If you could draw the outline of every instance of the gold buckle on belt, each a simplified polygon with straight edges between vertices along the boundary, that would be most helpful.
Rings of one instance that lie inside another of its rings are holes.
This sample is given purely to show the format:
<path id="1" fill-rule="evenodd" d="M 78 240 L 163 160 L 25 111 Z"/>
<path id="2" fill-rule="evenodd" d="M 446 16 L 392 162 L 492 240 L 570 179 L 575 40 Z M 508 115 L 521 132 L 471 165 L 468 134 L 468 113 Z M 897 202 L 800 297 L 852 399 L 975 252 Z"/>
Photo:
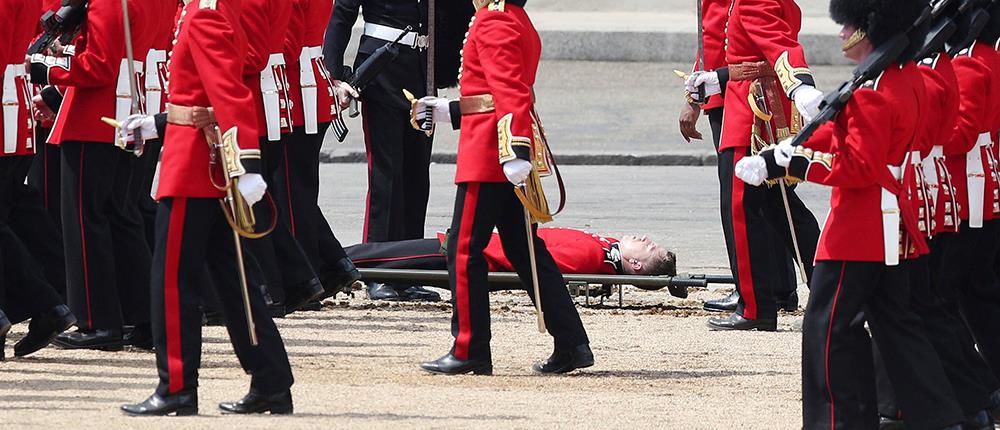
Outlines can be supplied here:
<path id="1" fill-rule="evenodd" d="M 213 107 L 192 107 L 167 104 L 166 108 L 167 122 L 171 124 L 186 126 L 192 126 L 199 129 L 202 129 L 216 123 L 216 119 Z"/>
<path id="2" fill-rule="evenodd" d="M 463 115 L 486 113 L 495 111 L 494 97 L 490 94 L 482 94 L 484 95 L 468 96 L 464 96 L 460 97 L 459 102 L 460 110 Z"/>

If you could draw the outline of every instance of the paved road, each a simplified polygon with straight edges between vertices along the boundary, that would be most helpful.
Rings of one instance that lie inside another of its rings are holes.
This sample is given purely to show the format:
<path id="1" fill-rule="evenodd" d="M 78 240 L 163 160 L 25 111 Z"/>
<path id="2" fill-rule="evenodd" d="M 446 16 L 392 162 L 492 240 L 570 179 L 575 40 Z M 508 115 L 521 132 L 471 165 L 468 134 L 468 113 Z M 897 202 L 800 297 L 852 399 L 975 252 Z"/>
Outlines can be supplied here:
<path id="1" fill-rule="evenodd" d="M 711 141 L 689 144 L 678 133 L 677 118 L 684 101 L 682 83 L 673 73 L 673 69 L 688 70 L 689 65 L 677 63 L 542 61 L 536 85 L 539 112 L 556 156 L 574 154 L 694 155 L 702 158 L 715 153 Z M 332 135 L 328 135 L 324 151 L 333 156 L 364 153 L 361 117 L 347 120 L 351 131 L 345 144 L 337 144 Z M 831 90 L 850 75 L 851 68 L 842 66 L 819 66 L 814 69 L 820 89 Z M 445 126 L 439 128 L 434 151 L 443 154 L 455 154 L 458 133 Z M 707 119 L 703 119 L 701 129 L 707 139 L 711 139 Z M 445 94 L 454 98 L 455 90 Z"/>
<path id="2" fill-rule="evenodd" d="M 564 213 L 557 217 L 552 226 L 580 228 L 613 236 L 636 233 L 647 234 L 677 252 L 680 271 L 725 273 L 728 266 L 719 218 L 718 182 L 714 167 L 650 166 L 565 166 L 563 170 L 568 190 L 568 204 Z M 321 207 L 344 245 L 360 242 L 363 222 L 366 185 L 365 166 L 361 164 L 326 164 L 321 167 Z M 452 215 L 455 189 L 453 184 L 454 164 L 436 164 L 431 166 L 432 190 L 426 225 L 426 238 L 449 227 Z M 822 221 L 828 210 L 828 192 L 826 188 L 806 183 L 800 190 L 807 204 Z"/>

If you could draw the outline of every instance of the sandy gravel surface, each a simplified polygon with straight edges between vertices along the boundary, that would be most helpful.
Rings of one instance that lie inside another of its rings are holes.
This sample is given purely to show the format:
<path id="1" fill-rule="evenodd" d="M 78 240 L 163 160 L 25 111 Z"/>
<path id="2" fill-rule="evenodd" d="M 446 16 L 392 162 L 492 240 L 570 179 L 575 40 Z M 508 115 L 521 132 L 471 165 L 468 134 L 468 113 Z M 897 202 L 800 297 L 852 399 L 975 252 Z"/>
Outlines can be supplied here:
<path id="1" fill-rule="evenodd" d="M 445 353 L 449 345 L 449 305 L 378 304 L 367 300 L 360 291 L 355 299 L 330 301 L 322 311 L 301 313 L 279 321 L 295 373 L 294 397 L 297 414 L 293 417 L 222 417 L 216 408 L 217 402 L 239 398 L 245 391 L 249 380 L 240 370 L 223 328 L 206 328 L 198 418 L 134 418 L 122 416 L 117 409 L 121 403 L 140 400 L 152 392 L 156 381 L 152 354 L 132 350 L 118 353 L 68 351 L 49 348 L 31 357 L 0 363 L 0 428 L 47 428 L 57 423 L 72 428 L 202 429 L 207 428 L 460 428 L 695 428 L 714 429 L 728 427 L 751 429 L 795 428 L 799 426 L 799 334 L 794 329 L 801 316 L 785 316 L 778 333 L 744 334 L 706 331 L 699 299 L 724 292 L 697 291 L 687 300 L 672 299 L 666 293 L 627 293 L 625 310 L 615 306 L 580 308 L 598 361 L 594 367 L 567 377 L 533 376 L 529 364 L 549 354 L 552 341 L 535 331 L 533 310 L 522 293 L 493 294 L 493 315 L 495 376 L 444 377 L 425 374 L 416 368 L 418 362 Z M 26 329 L 22 324 L 13 330 L 9 345 L 21 337 Z"/>

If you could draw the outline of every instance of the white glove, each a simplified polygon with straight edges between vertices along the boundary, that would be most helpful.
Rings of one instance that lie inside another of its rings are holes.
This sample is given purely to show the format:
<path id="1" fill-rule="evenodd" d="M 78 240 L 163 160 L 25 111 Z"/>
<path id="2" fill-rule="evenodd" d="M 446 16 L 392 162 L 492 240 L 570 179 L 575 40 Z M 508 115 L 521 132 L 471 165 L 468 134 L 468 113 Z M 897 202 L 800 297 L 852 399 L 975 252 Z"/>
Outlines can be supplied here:
<path id="1" fill-rule="evenodd" d="M 130 142 L 134 141 L 135 130 L 139 129 L 142 139 L 154 139 L 158 137 L 154 116 L 139 114 L 134 114 L 129 116 L 121 122 L 119 132 L 122 140 L 126 142 Z"/>
<path id="2" fill-rule="evenodd" d="M 757 186 L 761 185 L 767 179 L 767 169 L 765 160 L 760 156 L 748 156 L 740 160 L 735 167 L 734 172 L 737 177 L 750 185 Z"/>
<path id="3" fill-rule="evenodd" d="M 416 106 L 416 119 L 421 122 L 425 120 L 427 108 L 429 107 L 433 108 L 432 121 L 440 123 L 442 122 L 447 123 L 451 122 L 450 100 L 446 98 L 427 96 L 418 100 Z"/>
<path id="4" fill-rule="evenodd" d="M 238 190 L 251 208 L 256 202 L 258 202 L 264 197 L 267 185 L 262 175 L 255 173 L 247 173 L 240 176 L 237 186 Z"/>
<path id="5" fill-rule="evenodd" d="M 792 97 L 798 110 L 806 122 L 809 122 L 819 114 L 819 107 L 824 98 L 824 93 L 809 85 L 803 85 L 793 91 Z"/>
<path id="6" fill-rule="evenodd" d="M 788 168 L 795 148 L 792 145 L 793 138 L 786 138 L 778 143 L 774 151 L 775 160 L 777 165 Z"/>
<path id="7" fill-rule="evenodd" d="M 528 177 L 532 169 L 532 164 L 528 161 L 520 159 L 514 159 L 503 164 L 503 170 L 505 175 L 510 182 L 516 186 L 523 184 Z"/>
<path id="8" fill-rule="evenodd" d="M 685 83 L 685 87 L 686 91 L 692 94 L 698 94 L 698 87 L 704 85 L 705 91 L 705 95 L 709 96 L 721 93 L 721 87 L 718 75 L 716 72 L 707 72 L 699 71 L 691 74 Z"/>
<path id="9" fill-rule="evenodd" d="M 332 81 L 337 98 L 341 104 L 341 108 L 345 108 L 350 104 L 350 100 L 359 98 L 360 96 L 356 89 L 349 84 L 345 82 L 337 80 Z"/>

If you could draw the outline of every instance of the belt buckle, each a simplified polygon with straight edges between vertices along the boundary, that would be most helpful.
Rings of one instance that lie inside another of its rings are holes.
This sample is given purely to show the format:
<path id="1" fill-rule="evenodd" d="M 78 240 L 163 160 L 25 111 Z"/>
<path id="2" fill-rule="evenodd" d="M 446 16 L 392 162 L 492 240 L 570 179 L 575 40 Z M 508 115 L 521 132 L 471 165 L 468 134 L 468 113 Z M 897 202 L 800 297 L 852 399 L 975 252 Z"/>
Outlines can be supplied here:
<path id="1" fill-rule="evenodd" d="M 422 35 L 416 34 L 413 43 L 410 48 L 417 49 L 427 49 L 429 46 L 429 37 L 426 35 Z"/>

